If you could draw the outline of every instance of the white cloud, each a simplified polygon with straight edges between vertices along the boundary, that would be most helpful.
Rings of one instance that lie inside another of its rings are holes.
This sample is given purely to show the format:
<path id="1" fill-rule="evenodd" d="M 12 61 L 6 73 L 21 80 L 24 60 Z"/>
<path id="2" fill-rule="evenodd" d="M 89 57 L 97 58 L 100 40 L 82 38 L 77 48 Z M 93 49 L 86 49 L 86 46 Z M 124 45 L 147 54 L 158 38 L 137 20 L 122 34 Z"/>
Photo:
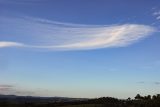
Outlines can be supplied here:
<path id="1" fill-rule="evenodd" d="M 153 14 L 156 18 L 158 20 L 160 20 L 160 11 L 155 11 Z"/>
<path id="2" fill-rule="evenodd" d="M 159 20 L 160 20 L 160 16 L 157 16 L 156 19 Z"/>
<path id="3" fill-rule="evenodd" d="M 152 14 L 154 15 L 160 15 L 160 11 L 157 11 Z"/>
<path id="4" fill-rule="evenodd" d="M 89 25 L 75 24 L 58 22 L 41 19 L 31 18 L 2 18 L 1 16 L 0 21 L 2 24 L 0 25 L 0 29 L 2 29 L 2 33 L 0 33 L 0 38 L 2 41 L 0 41 L 0 48 L 5 47 L 20 47 L 39 48 L 43 49 L 60 50 L 76 50 L 95 49 L 99 48 L 118 47 L 127 46 L 144 38 L 150 35 L 156 31 L 154 27 L 146 25 L 134 24 L 129 24 L 113 25 L 107 26 L 109 25 Z M 4 36 L 1 36 L 2 34 L 3 33 Z M 3 39 L 1 39 L 1 37 L 3 37 Z M 9 37 L 9 41 L 7 41 L 8 39 Z"/>
<path id="5" fill-rule="evenodd" d="M 1 41 L 0 42 L 0 48 L 9 47 L 20 47 L 25 46 L 23 44 L 14 42 Z"/>
<path id="6" fill-rule="evenodd" d="M 94 38 L 90 38 L 85 41 L 77 42 L 79 43 L 74 43 L 66 45 L 62 45 L 58 47 L 67 48 L 72 48 L 77 49 L 82 48 L 80 49 L 88 48 L 86 49 L 94 48 L 98 48 L 113 47 L 117 47 L 126 46 L 135 42 L 140 39 L 144 38 L 145 37 L 152 32 L 153 32 L 153 29 L 147 26 L 141 25 L 128 24 L 124 25 L 119 25 L 115 26 L 107 27 L 101 33 L 97 34 L 96 35 Z"/>

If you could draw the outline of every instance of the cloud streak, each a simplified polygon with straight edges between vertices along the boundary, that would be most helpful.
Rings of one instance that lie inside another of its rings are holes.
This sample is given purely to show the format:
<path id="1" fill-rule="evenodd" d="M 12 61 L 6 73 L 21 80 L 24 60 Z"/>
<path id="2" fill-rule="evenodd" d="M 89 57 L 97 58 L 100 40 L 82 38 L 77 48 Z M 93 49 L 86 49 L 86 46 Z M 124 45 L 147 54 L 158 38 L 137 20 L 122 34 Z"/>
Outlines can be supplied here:
<path id="1" fill-rule="evenodd" d="M 14 85 L 2 84 L 0 84 L 0 94 L 10 95 L 14 94 L 12 95 L 33 95 L 36 93 L 33 91 L 28 91 L 27 89 L 23 89 Z"/>
<path id="2" fill-rule="evenodd" d="M 90 25 L 76 24 L 59 22 L 42 19 L 26 17 L 11 17 L 13 18 L 0 17 L 0 21 L 1 23 L 0 28 L 2 31 L 0 34 L 0 48 L 14 47 L 35 48 L 41 49 L 58 50 L 83 50 L 94 49 L 103 48 L 118 47 L 122 47 L 127 46 L 136 42 L 146 37 L 147 37 L 153 33 L 156 32 L 156 28 L 147 25 L 133 24 L 110 25 Z"/>
<path id="3" fill-rule="evenodd" d="M 158 11 L 153 12 L 153 16 L 155 16 L 157 20 L 160 20 L 160 10 Z"/>
<path id="4" fill-rule="evenodd" d="M 12 42 L 0 41 L 0 48 L 11 47 L 23 47 L 24 45 L 20 43 Z"/>
<path id="5" fill-rule="evenodd" d="M 159 81 L 149 82 L 144 81 L 140 81 L 136 83 L 141 84 L 150 84 L 148 83 L 156 85 L 160 85 L 160 82 Z"/>
<path id="6" fill-rule="evenodd" d="M 0 92 L 7 91 L 13 90 L 11 89 L 15 86 L 9 85 L 1 85 L 0 83 Z"/>
<path id="7" fill-rule="evenodd" d="M 160 85 L 160 82 L 154 82 L 154 84 L 159 85 Z"/>

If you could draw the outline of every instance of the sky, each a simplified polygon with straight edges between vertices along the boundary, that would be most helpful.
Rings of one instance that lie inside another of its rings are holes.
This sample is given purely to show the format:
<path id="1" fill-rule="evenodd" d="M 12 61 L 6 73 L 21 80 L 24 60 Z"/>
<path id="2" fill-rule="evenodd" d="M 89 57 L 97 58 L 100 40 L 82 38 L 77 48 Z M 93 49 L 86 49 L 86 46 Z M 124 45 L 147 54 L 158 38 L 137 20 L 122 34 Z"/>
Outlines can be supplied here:
<path id="1" fill-rule="evenodd" d="M 56 96 L 65 97 L 88 98 L 94 98 L 106 96 L 121 98 L 134 98 L 135 94 L 151 95 L 160 93 L 160 41 L 160 1 L 158 0 L 78 0 L 0 0 L 0 94 L 30 95 L 33 96 Z"/>

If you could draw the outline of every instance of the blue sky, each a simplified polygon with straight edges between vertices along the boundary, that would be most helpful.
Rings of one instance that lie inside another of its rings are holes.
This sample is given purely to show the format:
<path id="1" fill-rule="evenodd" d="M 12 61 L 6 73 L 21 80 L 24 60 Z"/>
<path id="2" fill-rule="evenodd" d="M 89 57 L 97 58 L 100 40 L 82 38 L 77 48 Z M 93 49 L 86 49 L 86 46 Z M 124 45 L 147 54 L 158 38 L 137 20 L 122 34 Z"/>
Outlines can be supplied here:
<path id="1" fill-rule="evenodd" d="M 30 0 L 0 0 L 0 93 L 3 94 L 29 95 L 44 96 L 54 96 L 77 97 L 86 97 L 91 98 L 104 96 L 108 96 L 122 98 L 133 97 L 138 93 L 143 95 L 160 93 L 160 81 L 159 77 L 160 73 L 160 41 L 159 33 L 160 25 L 160 0 L 99 0 Z"/>

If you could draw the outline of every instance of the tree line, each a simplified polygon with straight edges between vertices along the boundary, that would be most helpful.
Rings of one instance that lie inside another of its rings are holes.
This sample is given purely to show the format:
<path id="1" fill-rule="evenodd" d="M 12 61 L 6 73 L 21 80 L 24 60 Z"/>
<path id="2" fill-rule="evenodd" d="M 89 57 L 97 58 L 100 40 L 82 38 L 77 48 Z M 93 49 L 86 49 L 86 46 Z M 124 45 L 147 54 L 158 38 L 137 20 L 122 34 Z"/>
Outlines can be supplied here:
<path id="1" fill-rule="evenodd" d="M 5 98 L 1 97 L 0 100 L 0 107 L 160 107 L 160 94 L 154 95 L 153 96 L 149 95 L 145 96 L 140 96 L 142 95 L 138 94 L 134 97 L 134 99 L 129 98 L 125 99 L 121 99 L 110 97 L 104 97 L 92 99 L 79 100 L 67 101 L 63 100 L 56 102 L 54 101 L 56 100 L 49 99 L 49 101 L 45 99 L 44 101 L 42 98 L 38 98 L 36 97 L 35 99 L 30 97 L 21 97 L 17 99 L 15 98 Z"/>

